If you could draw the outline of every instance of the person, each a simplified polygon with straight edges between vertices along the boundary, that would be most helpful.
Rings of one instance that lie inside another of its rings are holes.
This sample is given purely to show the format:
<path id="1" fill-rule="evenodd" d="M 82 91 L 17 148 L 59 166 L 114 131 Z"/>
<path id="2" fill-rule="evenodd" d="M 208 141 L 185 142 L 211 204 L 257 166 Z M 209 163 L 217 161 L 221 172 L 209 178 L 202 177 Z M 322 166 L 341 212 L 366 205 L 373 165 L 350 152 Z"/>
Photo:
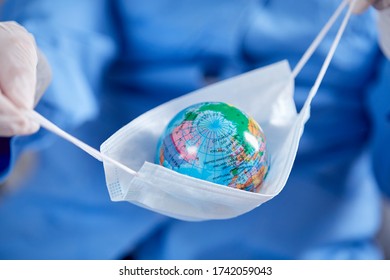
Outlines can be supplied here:
<path id="1" fill-rule="evenodd" d="M 374 239 L 381 222 L 380 209 L 382 194 L 390 194 L 388 175 L 388 143 L 390 131 L 388 117 L 390 64 L 378 47 L 378 36 L 373 9 L 352 17 L 325 78 L 312 104 L 311 117 L 306 125 L 293 169 L 286 186 L 278 196 L 250 212 L 233 219 L 201 222 L 186 222 L 170 218 L 125 202 L 114 203 L 109 200 L 102 164 L 65 141 L 38 127 L 23 115 L 23 110 L 36 110 L 71 134 L 96 147 L 122 126 L 146 111 L 166 101 L 204 86 L 211 81 L 221 80 L 284 59 L 295 65 L 310 43 L 339 4 L 340 0 L 284 0 L 158 1 L 88 0 L 82 1 L 14 0 L 3 3 L 1 21 L 15 20 L 19 23 L 2 23 L 0 31 L 0 89 L 0 125 L 3 166 L 2 179 L 7 178 L 19 156 L 28 151 L 35 151 L 35 163 L 27 174 L 19 174 L 19 184 L 0 199 L 0 259 L 331 259 L 377 259 L 384 258 Z M 298 109 L 302 106 L 336 32 L 334 28 L 296 79 L 294 96 Z M 41 99 L 36 92 L 36 69 L 38 47 L 46 57 L 52 72 L 52 82 Z M 381 43 L 388 54 L 387 25 L 383 25 Z M 383 9 L 388 6 L 389 1 L 380 1 Z M 21 26 L 33 34 L 34 40 Z M 384 9 L 379 17 L 386 17 Z"/>

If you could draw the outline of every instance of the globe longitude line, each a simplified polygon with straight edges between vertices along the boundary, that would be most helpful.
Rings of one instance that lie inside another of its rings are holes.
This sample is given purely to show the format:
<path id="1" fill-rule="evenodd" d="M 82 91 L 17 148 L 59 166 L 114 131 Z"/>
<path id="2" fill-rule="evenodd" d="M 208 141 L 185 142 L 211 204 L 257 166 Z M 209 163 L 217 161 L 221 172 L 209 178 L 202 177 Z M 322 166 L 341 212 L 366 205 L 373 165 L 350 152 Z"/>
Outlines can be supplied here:
<path id="1" fill-rule="evenodd" d="M 209 115 L 204 115 L 199 121 L 198 128 L 199 126 L 199 133 L 203 135 L 207 140 L 208 138 L 208 148 L 210 147 L 209 142 L 210 144 L 210 140 L 212 140 L 214 144 L 218 141 L 218 142 L 222 148 L 222 146 L 220 142 L 219 143 L 220 138 L 226 138 L 230 132 L 227 128 L 231 127 L 230 122 L 228 122 L 224 121 L 223 115 L 224 114 L 220 113 L 217 114 L 213 112 Z M 218 121 L 219 129 L 210 129 L 210 125 L 214 125 L 213 124 L 214 121 Z M 214 147 L 213 151 L 214 157 L 214 163 L 216 163 L 216 150 Z M 207 157 L 209 154 L 199 151 Z M 215 173 L 217 169 L 213 167 L 214 172 L 214 176 L 215 178 Z"/>
<path id="2" fill-rule="evenodd" d="M 229 150 L 227 150 L 226 144 L 226 140 L 231 137 L 232 136 L 228 135 L 234 131 L 234 127 L 231 126 L 231 122 L 229 121 L 225 121 L 227 122 L 222 122 L 221 130 L 225 132 L 220 134 L 222 134 L 222 136 L 217 135 L 217 132 L 215 132 L 216 135 L 214 139 L 217 144 L 218 147 L 223 147 L 225 150 L 225 155 L 224 155 L 220 157 L 223 162 L 224 162 L 224 166 L 230 166 L 229 157 Z M 224 185 L 228 185 L 232 177 L 228 177 L 230 178 L 226 180 L 224 180 Z M 215 163 L 216 161 L 216 153 L 214 148 L 214 153 Z M 227 171 L 229 172 L 230 176 L 234 176 L 233 175 L 231 170 Z M 225 170 L 222 166 L 221 170 Z M 214 174 L 214 179 L 215 177 L 215 172 Z"/>
<path id="3" fill-rule="evenodd" d="M 199 148 L 202 144 L 201 139 L 202 137 L 197 133 L 192 132 L 197 130 L 193 128 L 195 127 L 193 126 L 192 125 L 190 130 L 191 132 L 187 135 L 191 135 L 194 136 L 186 141 L 186 145 L 189 144 L 191 145 L 192 144 L 187 142 L 193 141 L 192 145 L 195 145 L 195 147 L 197 143 L 200 142 L 200 146 L 199 144 L 198 149 L 199 152 Z M 196 166 L 195 165 L 196 160 L 193 160 L 192 163 L 188 161 L 186 161 L 187 163 L 192 164 L 192 167 Z M 197 140 L 196 137 L 196 136 L 198 136 Z M 188 149 L 185 150 L 188 151 Z M 189 153 L 185 154 L 188 155 L 188 154 Z"/>
<path id="4" fill-rule="evenodd" d="M 248 155 L 243 159 L 249 162 L 251 162 L 250 167 L 247 172 L 246 175 L 247 178 L 246 183 L 248 179 L 252 178 L 260 172 L 262 166 L 263 166 L 261 158 L 257 157 L 259 156 L 253 157 L 257 153 L 259 153 L 259 151 L 256 151 Z M 252 188 L 257 188 L 258 186 L 253 185 Z M 252 160 L 249 159 L 253 158 L 254 157 L 254 159 Z M 262 140 L 261 136 L 260 137 Z"/>
<path id="5" fill-rule="evenodd" d="M 172 133 L 168 136 L 171 138 L 171 142 L 169 146 L 171 149 L 174 148 L 180 156 L 181 154 L 179 149 L 178 151 L 178 147 L 180 147 L 180 142 L 184 142 L 184 144 L 186 144 L 188 140 L 187 141 L 186 136 L 191 135 L 191 127 L 188 129 L 182 129 L 178 132 L 190 131 L 187 133 L 180 133 L 180 136 L 178 142 L 175 142 L 172 135 L 174 133 Z M 188 162 L 182 156 L 181 157 L 183 161 Z M 184 125 L 181 125 L 181 129 L 183 126 Z M 166 158 L 165 154 L 164 157 Z M 187 154 L 188 156 L 188 153 Z"/>
<path id="6" fill-rule="evenodd" d="M 224 166 L 227 166 L 226 159 L 228 156 L 227 150 L 226 152 L 225 150 L 225 154 L 220 157 L 219 158 L 224 162 Z M 215 139 L 218 144 L 218 147 L 224 147 L 224 145 L 219 141 L 222 140 L 222 138 L 218 137 L 215 138 Z M 216 161 L 216 152 L 214 152 L 214 153 L 215 163 Z M 226 136 L 224 136 L 223 139 L 225 139 L 228 137 Z M 214 179 L 216 175 L 214 173 Z M 226 181 L 225 184 L 226 185 L 228 185 Z M 220 169 L 220 170 L 224 170 L 222 169 L 224 168 Z"/>
<path id="7" fill-rule="evenodd" d="M 216 161 L 216 156 L 215 147 L 213 152 L 210 151 L 210 147 L 212 147 L 215 143 L 216 139 L 218 139 L 218 131 L 214 129 L 210 129 L 210 125 L 212 125 L 212 122 L 216 120 L 214 112 L 210 115 L 204 115 L 200 118 L 194 121 L 198 124 L 194 127 L 197 127 L 198 133 L 204 137 L 206 141 L 202 141 L 202 143 L 198 150 L 198 153 L 203 155 L 205 163 L 204 169 L 205 168 L 209 171 L 211 171 L 214 177 L 213 180 L 216 178 L 217 172 L 216 168 L 211 169 L 206 167 L 208 161 L 213 155 L 214 164 Z M 227 133 L 222 133 L 225 134 Z"/>
<path id="8" fill-rule="evenodd" d="M 221 133 L 224 136 L 228 135 L 229 131 L 227 129 L 226 133 L 224 127 L 225 126 L 229 126 L 225 120 L 224 122 L 223 114 L 219 112 L 216 114 L 212 113 L 208 115 L 207 112 L 209 111 L 204 111 L 200 117 L 197 127 L 199 128 L 199 133 L 206 137 L 208 137 L 208 136 L 204 134 L 208 134 L 211 131 L 216 131 L 221 132 L 221 131 L 225 133 Z M 210 126 L 216 121 L 218 121 L 220 126 L 218 130 L 214 129 L 210 129 Z"/>
<path id="9" fill-rule="evenodd" d="M 195 143 L 195 144 L 199 142 L 201 143 L 199 144 L 201 145 L 197 146 L 197 155 L 195 156 L 199 157 L 199 153 L 201 150 L 201 148 L 203 144 L 202 137 L 198 132 L 196 128 L 196 126 L 192 126 L 194 132 L 193 133 L 193 134 L 198 136 L 198 138 Z M 196 162 L 194 159 L 192 166 L 193 167 L 195 166 L 195 162 Z M 199 166 L 200 169 L 203 166 Z M 196 134 L 195 132 L 196 130 Z"/>
<path id="10" fill-rule="evenodd" d="M 213 150 L 214 162 L 216 162 L 216 152 L 215 147 Z M 216 170 L 217 169 L 213 168 L 213 176 L 215 179 L 216 175 Z M 216 140 L 217 136 L 216 138 L 216 133 L 214 133 L 213 137 L 214 137 L 213 141 Z M 210 149 L 210 147 L 207 148 Z M 214 143 L 215 145 L 215 142 Z"/>
<path id="11" fill-rule="evenodd" d="M 209 155 L 209 153 L 207 152 L 203 153 L 201 148 L 200 150 L 199 148 L 198 153 L 206 154 L 205 155 L 205 162 L 207 162 L 207 158 Z M 207 140 L 206 151 L 210 146 L 210 141 L 212 141 L 212 139 L 211 138 L 207 138 Z M 215 169 L 211 170 L 213 171 L 213 175 L 215 178 Z M 205 168 L 208 170 L 210 169 Z M 204 142 L 206 142 L 205 140 Z"/>
<path id="12" fill-rule="evenodd" d="M 252 170 L 254 166 L 252 163 L 251 166 L 249 169 L 245 168 L 240 168 L 241 163 L 246 162 L 244 161 L 250 162 L 250 160 L 253 155 L 245 152 L 246 151 L 245 147 L 241 147 L 244 149 L 240 151 L 239 152 L 237 148 L 236 152 L 235 150 L 233 155 L 242 157 L 244 153 L 245 156 L 244 157 L 240 159 L 239 164 L 240 164 L 237 168 L 238 183 L 240 184 L 244 184 L 250 179 L 253 174 Z M 237 141 L 236 138 L 235 141 Z"/>

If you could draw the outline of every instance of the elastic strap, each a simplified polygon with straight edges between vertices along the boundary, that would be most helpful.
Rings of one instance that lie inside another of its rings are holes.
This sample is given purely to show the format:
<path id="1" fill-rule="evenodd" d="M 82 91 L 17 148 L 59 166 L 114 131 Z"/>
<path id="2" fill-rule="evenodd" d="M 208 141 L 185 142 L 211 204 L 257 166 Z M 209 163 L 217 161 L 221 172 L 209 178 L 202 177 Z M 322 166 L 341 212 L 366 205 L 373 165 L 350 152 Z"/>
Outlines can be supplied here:
<path id="1" fill-rule="evenodd" d="M 75 145 L 96 159 L 102 162 L 104 160 L 129 173 L 133 175 L 137 175 L 137 172 L 133 170 L 119 162 L 103 154 L 99 151 L 78 139 L 61 129 L 57 126 L 35 111 L 26 111 L 25 114 L 31 119 L 35 121 L 41 125 L 41 126 Z"/>
<path id="2" fill-rule="evenodd" d="M 314 84 L 309 93 L 301 112 L 307 111 L 313 99 L 316 94 L 321 83 L 329 66 L 330 62 L 333 57 L 340 40 L 345 29 L 351 16 L 353 8 L 357 0 L 352 0 L 347 12 L 343 19 L 343 20 L 328 53 L 317 77 Z M 293 71 L 293 76 L 294 78 L 298 75 L 301 70 L 318 46 L 326 34 L 332 26 L 344 8 L 349 2 L 349 0 L 344 0 L 340 5 L 336 11 L 332 16 L 316 38 L 310 46 L 296 66 Z"/>
<path id="3" fill-rule="evenodd" d="M 315 51 L 324 38 L 327 34 L 330 29 L 338 18 L 345 7 L 348 3 L 348 0 L 344 0 L 338 7 L 331 17 L 308 48 L 295 67 L 292 72 L 294 78 L 296 78 L 302 69 Z"/>

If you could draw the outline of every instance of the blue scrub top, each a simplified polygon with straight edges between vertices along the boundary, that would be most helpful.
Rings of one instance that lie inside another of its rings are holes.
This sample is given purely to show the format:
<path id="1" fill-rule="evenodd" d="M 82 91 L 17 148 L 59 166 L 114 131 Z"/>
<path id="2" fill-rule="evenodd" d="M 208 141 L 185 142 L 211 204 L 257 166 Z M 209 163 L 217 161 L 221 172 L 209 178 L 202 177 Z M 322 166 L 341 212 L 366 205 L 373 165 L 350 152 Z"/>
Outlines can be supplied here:
<path id="1" fill-rule="evenodd" d="M 117 259 L 127 256 L 142 259 L 374 259 L 382 257 L 373 239 L 380 224 L 380 191 L 373 177 L 371 165 L 372 157 L 368 145 L 373 136 L 377 143 L 384 142 L 383 135 L 390 138 L 388 123 L 384 118 L 388 111 L 388 101 L 390 66 L 378 49 L 374 13 L 370 12 L 352 18 L 313 104 L 311 117 L 305 129 L 291 176 L 280 195 L 251 212 L 234 219 L 192 223 L 168 218 L 125 202 L 115 203 L 110 201 L 106 187 L 102 164 L 72 145 L 42 129 L 35 135 L 11 138 L 11 154 L 3 171 L 4 179 L 21 153 L 33 151 L 37 160 L 29 173 L 19 175 L 18 186 L 0 200 L 0 259 Z M 59 1 L 43 0 L 14 0 L 5 2 L 2 11 L 2 20 L 16 20 L 34 34 L 38 45 L 47 56 L 53 71 L 53 81 L 37 108 L 45 116 L 84 141 L 98 148 L 100 144 L 119 128 L 139 115 L 161 103 L 209 84 L 286 58 L 294 66 L 331 14 L 339 4 L 340 0 L 212 0 L 146 0 L 140 1 L 110 0 Z M 307 96 L 336 32 L 334 27 L 330 35 L 319 48 L 296 80 L 295 100 L 299 110 Z M 375 150 L 375 159 L 381 159 L 377 174 L 381 179 L 381 190 L 390 194 L 390 184 L 380 167 L 388 163 L 382 156 L 390 151 L 384 146 Z"/>

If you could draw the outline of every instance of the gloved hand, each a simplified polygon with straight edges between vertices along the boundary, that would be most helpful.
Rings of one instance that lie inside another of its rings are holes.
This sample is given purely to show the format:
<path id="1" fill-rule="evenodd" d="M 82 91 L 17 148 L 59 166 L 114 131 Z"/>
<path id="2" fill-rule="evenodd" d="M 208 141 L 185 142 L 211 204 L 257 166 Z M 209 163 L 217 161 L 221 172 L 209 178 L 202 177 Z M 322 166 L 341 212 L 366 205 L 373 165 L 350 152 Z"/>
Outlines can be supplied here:
<path id="1" fill-rule="evenodd" d="M 353 12 L 358 14 L 363 12 L 371 5 L 378 10 L 383 10 L 387 8 L 390 8 L 390 0 L 357 0 L 356 4 L 355 4 Z"/>
<path id="2" fill-rule="evenodd" d="M 378 15 L 379 13 L 378 19 L 379 39 L 379 43 L 384 54 L 390 59 L 390 0 L 357 0 L 357 1 L 354 7 L 353 12 L 358 14 L 363 12 L 371 5 L 378 10 Z"/>
<path id="3" fill-rule="evenodd" d="M 39 129 L 39 125 L 27 118 L 21 112 L 24 110 L 33 109 L 36 101 L 36 89 L 37 65 L 38 61 L 37 48 L 33 36 L 29 33 L 21 26 L 14 22 L 0 22 L 0 136 L 7 137 L 18 135 L 31 134 Z"/>

